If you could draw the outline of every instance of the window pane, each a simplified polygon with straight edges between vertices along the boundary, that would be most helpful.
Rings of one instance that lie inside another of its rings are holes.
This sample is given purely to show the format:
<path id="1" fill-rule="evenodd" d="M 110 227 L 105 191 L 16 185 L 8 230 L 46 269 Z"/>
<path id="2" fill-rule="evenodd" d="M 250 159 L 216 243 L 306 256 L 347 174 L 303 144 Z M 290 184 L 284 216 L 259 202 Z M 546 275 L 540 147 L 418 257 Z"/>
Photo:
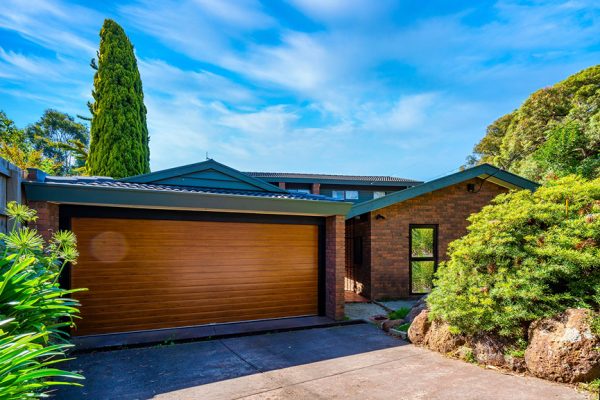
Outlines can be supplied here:
<path id="1" fill-rule="evenodd" d="M 413 261 L 411 264 L 411 274 L 412 279 L 411 284 L 411 289 L 412 293 L 428 293 L 431 291 L 433 284 L 433 277 L 435 269 L 435 261 Z"/>
<path id="2" fill-rule="evenodd" d="M 434 242 L 434 228 L 411 228 L 411 241 L 412 239 L 411 253 L 412 257 L 434 257 L 434 250 L 433 246 Z"/>
<path id="3" fill-rule="evenodd" d="M 385 196 L 387 194 L 383 191 L 377 191 L 373 192 L 373 198 L 375 199 L 380 198 Z"/>
<path id="4" fill-rule="evenodd" d="M 338 191 L 334 190 L 333 192 L 332 190 L 332 197 L 335 199 L 344 199 L 344 191 Z"/>
<path id="5" fill-rule="evenodd" d="M 357 200 L 359 197 L 359 195 L 358 191 L 346 191 L 345 194 L 345 198 L 351 200 Z"/>

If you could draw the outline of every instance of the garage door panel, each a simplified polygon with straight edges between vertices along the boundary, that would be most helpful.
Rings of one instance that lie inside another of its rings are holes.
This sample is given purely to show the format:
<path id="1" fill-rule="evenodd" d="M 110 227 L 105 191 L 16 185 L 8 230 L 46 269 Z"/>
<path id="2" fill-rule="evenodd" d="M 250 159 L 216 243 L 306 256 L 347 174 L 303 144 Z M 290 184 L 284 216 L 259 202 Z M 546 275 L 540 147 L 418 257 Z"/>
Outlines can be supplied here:
<path id="1" fill-rule="evenodd" d="M 139 288 L 152 288 L 159 284 L 161 288 L 174 287 L 180 288 L 192 286 L 202 289 L 203 288 L 223 284 L 236 284 L 239 280 L 239 276 L 220 274 L 209 275 L 204 273 L 205 277 L 194 275 L 181 274 L 182 281 L 174 283 L 172 279 L 157 279 L 153 276 L 142 277 L 138 276 L 125 282 L 114 279 L 105 279 L 101 282 L 92 279 L 80 280 L 76 281 L 77 285 L 82 287 L 84 286 L 91 290 L 102 289 L 110 290 L 119 289 L 126 289 L 133 286 Z M 240 285 L 256 283 L 278 283 L 283 279 L 294 280 L 294 283 L 304 283 L 314 281 L 317 275 L 310 271 L 304 273 L 300 271 L 283 274 L 266 274 L 262 273 L 258 276 L 247 277 L 244 283 L 240 283 Z"/>
<path id="2" fill-rule="evenodd" d="M 248 299 L 250 297 L 243 293 L 239 293 L 226 298 L 216 298 L 207 293 L 205 298 L 194 298 L 186 299 L 178 298 L 165 299 L 163 298 L 154 302 L 146 309 L 164 309 L 171 310 L 176 307 L 178 311 L 183 308 L 197 309 L 208 308 L 218 305 L 225 305 L 229 306 Z M 128 314 L 124 310 L 125 306 L 135 304 L 139 298 L 131 302 L 117 302 L 113 303 L 105 301 L 95 301 L 86 300 L 84 305 L 80 307 L 87 312 L 99 312 L 113 314 Z M 253 294 L 251 297 L 252 301 L 250 305 L 253 306 L 270 302 L 276 302 L 282 300 L 293 302 L 297 304 L 309 303 L 313 304 L 314 300 L 307 300 L 303 294 L 289 293 L 275 293 L 280 298 L 277 300 L 273 300 L 273 293 L 266 293 L 262 294 Z"/>
<path id="3" fill-rule="evenodd" d="M 95 322 L 87 323 L 90 326 L 120 326 L 133 323 L 140 324 L 158 322 L 170 322 L 182 320 L 191 321 L 197 320 L 203 323 L 211 323 L 216 318 L 226 318 L 226 322 L 239 321 L 241 317 L 250 317 L 244 319 L 257 319 L 253 317 L 259 309 L 262 313 L 284 312 L 288 312 L 302 313 L 308 307 L 313 307 L 317 303 L 309 302 L 290 305 L 271 303 L 253 307 L 247 304 L 240 304 L 236 309 L 229 306 L 219 306 L 200 308 L 201 313 L 193 310 L 157 310 L 159 311 L 141 310 L 135 314 L 116 315 L 108 314 L 101 321 L 97 320 Z M 79 331 L 83 321 L 76 322 Z M 290 316 L 288 314 L 279 316 Z M 178 325 L 173 325 L 169 324 L 169 327 Z"/>
<path id="4" fill-rule="evenodd" d="M 231 322 L 231 316 L 225 316 L 220 312 L 216 312 L 214 315 L 201 319 L 196 316 L 190 319 L 183 319 L 169 322 L 169 326 L 175 326 L 180 327 L 191 326 L 215 323 L 224 323 Z M 136 323 L 128 322 L 128 331 L 135 331 L 153 329 L 163 329 L 166 322 L 162 321 L 150 323 L 146 322 L 140 323 Z M 104 324 L 94 327 L 95 334 L 110 333 L 116 332 L 121 329 L 122 323 L 118 323 L 117 325 L 108 325 Z M 289 310 L 279 311 L 268 310 L 263 312 L 264 319 L 281 318 L 289 317 Z M 236 319 L 242 321 L 252 320 L 253 314 L 249 315 L 239 314 Z M 74 335 L 78 335 L 77 331 L 75 331 Z"/>
<path id="5" fill-rule="evenodd" d="M 180 275 L 187 274 L 190 276 L 199 276 L 214 275 L 225 276 L 237 275 L 241 272 L 250 274 L 265 275 L 273 274 L 286 275 L 289 273 L 305 273 L 314 270 L 314 262 L 298 264 L 291 263 L 286 260 L 286 262 L 281 262 L 276 265 L 228 265 L 207 267 L 203 265 L 200 266 L 178 267 L 177 271 Z M 168 265 L 164 265 L 153 267 L 148 267 L 140 263 L 123 264 L 111 268 L 101 264 L 88 268 L 84 272 L 86 276 L 79 279 L 102 277 L 106 278 L 117 277 L 117 278 L 127 273 L 130 277 L 135 276 L 148 276 L 148 272 L 151 272 L 153 276 L 163 276 L 166 278 L 172 278 L 173 270 Z"/>
<path id="6" fill-rule="evenodd" d="M 314 282 L 312 281 L 301 284 L 277 283 L 270 284 L 260 283 L 249 284 L 251 283 L 243 283 L 235 285 L 215 285 L 209 286 L 167 287 L 163 287 L 156 285 L 151 288 L 144 288 L 130 287 L 125 289 L 96 291 L 87 291 L 76 294 L 78 298 L 84 298 L 89 297 L 95 299 L 120 297 L 125 298 L 132 297 L 137 295 L 146 296 L 159 297 L 163 295 L 183 295 L 187 294 L 194 295 L 198 295 L 201 293 L 214 293 L 218 294 L 224 291 L 231 291 L 246 290 L 250 292 L 254 290 L 267 289 L 279 289 L 275 292 L 286 292 L 296 288 L 299 290 L 307 290 L 314 289 Z"/>
<path id="7" fill-rule="evenodd" d="M 179 289 L 165 289 L 157 288 L 153 291 L 146 289 L 129 289 L 115 290 L 108 292 L 103 292 L 102 295 L 91 295 L 89 291 L 78 294 L 77 298 L 87 304 L 101 304 L 118 305 L 135 304 L 141 301 L 147 301 L 150 295 L 154 301 L 160 302 L 181 299 L 185 301 L 205 298 L 209 299 L 226 290 L 231 297 L 242 297 L 246 298 L 256 295 L 268 294 L 274 296 L 283 296 L 297 288 L 299 292 L 307 293 L 314 289 L 314 282 L 308 282 L 302 286 L 293 286 L 289 285 L 282 287 L 275 285 L 271 288 L 267 288 L 263 285 L 244 286 L 244 288 L 236 287 L 234 289 L 222 289 L 222 287 L 207 287 L 200 291 L 195 287 L 190 287 Z"/>
<path id="8" fill-rule="evenodd" d="M 194 315 L 199 312 L 206 313 L 218 311 L 227 314 L 233 314 L 239 311 L 248 311 L 281 307 L 290 309 L 294 307 L 302 309 L 307 305 L 316 305 L 316 301 L 310 301 L 297 297 L 286 297 L 281 299 L 294 304 L 292 305 L 282 305 L 282 302 L 271 298 L 253 298 L 250 303 L 244 303 L 238 302 L 236 298 L 228 299 L 214 299 L 206 301 L 180 302 L 172 302 L 168 303 L 156 302 L 143 309 L 136 313 L 136 317 L 143 318 L 154 316 L 185 315 Z M 101 313 L 105 317 L 104 322 L 111 319 L 122 320 L 130 317 L 130 313 L 115 306 L 99 305 L 94 306 L 82 306 L 81 311 L 88 313 Z"/>
<path id="9" fill-rule="evenodd" d="M 269 257 L 268 259 L 258 257 L 243 259 L 243 263 L 237 261 L 229 263 L 224 261 L 220 262 L 216 259 L 206 260 L 202 261 L 201 267 L 211 269 L 215 271 L 228 267 L 233 266 L 240 270 L 251 270 L 258 269 L 262 270 L 277 269 L 284 263 L 291 264 L 298 268 L 306 266 L 313 267 L 317 259 L 307 259 L 306 255 L 286 255 L 285 261 Z M 131 261 L 126 259 L 119 262 L 118 269 L 112 268 L 105 268 L 109 263 L 79 257 L 78 264 L 74 267 L 79 269 L 84 268 L 88 269 L 87 273 L 107 271 L 107 272 L 123 270 L 128 273 L 142 272 L 146 269 L 150 269 L 156 272 L 172 273 L 172 266 L 161 260 L 157 260 Z M 192 260 L 171 259 L 178 262 L 178 270 L 191 272 L 199 270 L 199 264 L 198 260 Z M 84 265 L 81 261 L 85 261 Z"/>
<path id="10" fill-rule="evenodd" d="M 77 236 L 81 256 L 71 272 L 71 287 L 85 287 L 90 290 L 76 294 L 82 305 L 76 335 L 141 330 L 224 322 L 316 314 L 318 310 L 318 227 L 314 225 L 270 224 L 223 222 L 161 220 L 138 220 L 103 218 L 73 218 L 70 225 Z"/>

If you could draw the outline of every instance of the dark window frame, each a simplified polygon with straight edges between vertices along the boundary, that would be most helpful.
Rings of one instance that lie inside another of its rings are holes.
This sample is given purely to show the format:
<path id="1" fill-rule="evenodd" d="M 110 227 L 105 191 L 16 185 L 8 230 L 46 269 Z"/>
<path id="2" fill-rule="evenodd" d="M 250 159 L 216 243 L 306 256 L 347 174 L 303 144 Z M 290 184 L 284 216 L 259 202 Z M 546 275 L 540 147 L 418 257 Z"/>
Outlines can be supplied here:
<path id="1" fill-rule="evenodd" d="M 409 281 L 409 291 L 410 295 L 423 295 L 428 293 L 426 292 L 421 293 L 419 292 L 413 292 L 412 271 L 412 263 L 416 261 L 434 261 L 434 274 L 437 270 L 439 260 L 438 253 L 438 240 L 439 224 L 409 224 L 409 230 L 408 234 L 409 238 L 408 255 Z M 414 257 L 412 254 L 412 229 L 422 229 L 424 228 L 433 229 L 433 255 L 430 257 Z"/>

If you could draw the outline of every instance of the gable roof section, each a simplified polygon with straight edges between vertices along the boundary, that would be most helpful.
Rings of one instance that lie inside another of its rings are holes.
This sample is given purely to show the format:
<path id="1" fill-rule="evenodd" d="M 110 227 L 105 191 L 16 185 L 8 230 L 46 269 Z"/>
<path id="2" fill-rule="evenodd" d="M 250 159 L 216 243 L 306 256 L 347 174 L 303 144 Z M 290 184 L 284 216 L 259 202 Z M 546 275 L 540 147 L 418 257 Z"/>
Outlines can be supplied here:
<path id="1" fill-rule="evenodd" d="M 501 186 L 511 189 L 523 189 L 536 190 L 539 184 L 509 172 L 500 169 L 489 164 L 483 164 L 474 167 L 403 190 L 395 192 L 386 196 L 360 203 L 354 205 L 346 217 L 347 219 L 368 212 L 376 210 L 441 189 L 478 177 L 484 179 Z"/>
<path id="2" fill-rule="evenodd" d="M 206 161 L 135 176 L 122 179 L 121 182 L 151 184 L 169 186 L 190 187 L 258 192 L 285 193 L 286 191 L 263 180 L 255 178 L 210 159 Z"/>
<path id="3" fill-rule="evenodd" d="M 411 179 L 389 176 L 374 176 L 352 175 L 321 174 L 301 173 L 273 172 L 245 172 L 245 174 L 267 181 L 274 181 L 290 183 L 311 183 L 348 184 L 370 185 L 393 186 L 412 186 L 423 183 L 420 181 L 416 181 Z"/>

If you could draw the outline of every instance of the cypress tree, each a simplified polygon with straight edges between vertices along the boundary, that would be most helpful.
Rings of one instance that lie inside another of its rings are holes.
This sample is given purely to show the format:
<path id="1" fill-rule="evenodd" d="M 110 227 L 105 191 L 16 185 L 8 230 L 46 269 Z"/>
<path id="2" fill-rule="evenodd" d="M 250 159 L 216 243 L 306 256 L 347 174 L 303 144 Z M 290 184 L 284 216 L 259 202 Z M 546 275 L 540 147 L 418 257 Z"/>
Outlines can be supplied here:
<path id="1" fill-rule="evenodd" d="M 149 161 L 149 139 L 146 118 L 146 108 L 143 102 L 142 84 L 132 45 L 122 27 L 112 20 L 106 19 L 100 32 L 100 46 L 98 54 L 98 62 L 92 60 L 91 65 L 96 71 L 94 78 L 93 103 L 89 105 L 92 114 L 90 151 L 87 163 L 88 172 L 92 175 L 99 175 L 119 178 L 150 172 Z"/>

